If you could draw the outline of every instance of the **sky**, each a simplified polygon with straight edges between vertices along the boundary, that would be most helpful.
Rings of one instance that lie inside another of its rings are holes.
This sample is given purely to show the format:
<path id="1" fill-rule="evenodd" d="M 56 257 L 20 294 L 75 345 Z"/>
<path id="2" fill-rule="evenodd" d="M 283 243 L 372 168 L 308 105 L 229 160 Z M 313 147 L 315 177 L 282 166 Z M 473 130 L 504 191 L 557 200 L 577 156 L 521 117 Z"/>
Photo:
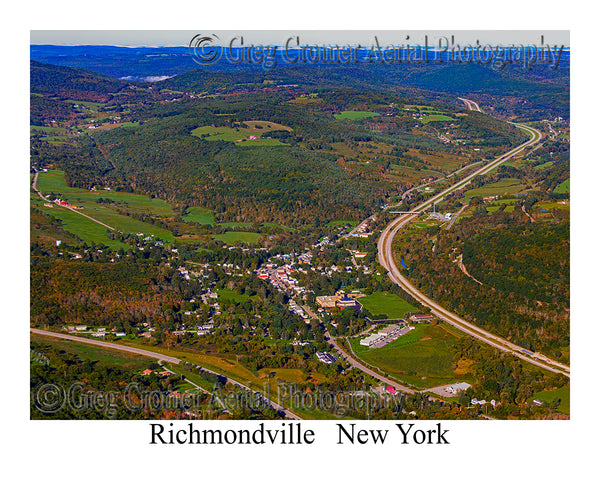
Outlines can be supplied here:
<path id="1" fill-rule="evenodd" d="M 426 35 L 430 46 L 437 46 L 440 39 L 447 38 L 450 43 L 454 34 L 454 45 L 475 45 L 478 40 L 482 44 L 498 45 L 529 44 L 539 46 L 543 36 L 544 44 L 570 46 L 570 35 L 568 30 L 381 30 L 234 30 L 206 30 L 30 30 L 30 41 L 32 45 L 50 44 L 55 45 L 108 45 L 131 46 L 188 46 L 192 38 L 198 34 L 216 35 L 226 46 L 234 38 L 243 36 L 245 45 L 253 44 L 260 45 L 284 45 L 288 38 L 299 36 L 301 45 L 371 45 L 376 35 L 382 45 L 401 45 L 406 43 L 424 45 Z"/>

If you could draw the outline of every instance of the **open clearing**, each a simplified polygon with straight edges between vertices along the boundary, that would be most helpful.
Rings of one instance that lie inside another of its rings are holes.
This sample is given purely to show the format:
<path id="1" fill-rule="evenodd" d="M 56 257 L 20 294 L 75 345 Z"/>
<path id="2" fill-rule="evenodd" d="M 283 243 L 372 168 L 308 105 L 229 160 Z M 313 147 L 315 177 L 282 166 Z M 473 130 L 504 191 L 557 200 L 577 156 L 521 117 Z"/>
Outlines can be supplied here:
<path id="1" fill-rule="evenodd" d="M 168 216 L 173 215 L 170 205 L 159 199 L 154 199 L 141 195 L 108 191 L 91 191 L 67 186 L 63 172 L 58 170 L 39 173 L 37 186 L 40 191 L 45 194 L 52 192 L 60 195 L 69 203 L 76 206 L 84 206 L 83 213 L 125 233 L 152 235 L 168 243 L 172 243 L 174 239 L 172 233 L 163 228 L 143 222 L 117 212 L 118 209 L 125 213 L 150 213 L 160 216 Z M 56 206 L 43 211 L 62 220 L 64 229 L 88 242 L 97 242 L 112 246 L 111 241 L 106 238 L 106 228 L 76 213 L 61 207 Z M 102 203 L 98 203 L 98 199 L 102 199 Z M 117 242 L 118 246 L 125 245 Z"/>
<path id="2" fill-rule="evenodd" d="M 292 132 L 291 128 L 277 123 L 265 121 L 246 121 L 235 127 L 226 127 L 204 126 L 192 130 L 191 134 L 196 137 L 203 138 L 208 141 L 217 141 L 217 140 L 234 142 L 239 146 L 274 146 L 281 145 L 285 146 L 286 144 L 274 138 L 260 138 L 263 134 L 274 131 L 283 131 Z"/>
<path id="3" fill-rule="evenodd" d="M 351 339 L 352 348 L 357 356 L 372 366 L 381 368 L 397 379 L 407 382 L 419 388 L 426 388 L 465 379 L 464 375 L 458 378 L 453 370 L 454 364 L 454 352 L 452 347 L 458 340 L 457 336 L 438 325 L 417 325 L 416 329 L 381 348 L 373 349 L 360 345 L 360 338 Z"/>
<path id="4" fill-rule="evenodd" d="M 509 195 L 514 195 L 524 188 L 523 186 L 518 178 L 504 178 L 497 182 L 492 183 L 464 192 L 464 197 L 473 197 L 477 196 L 486 197 L 498 195 L 498 196 Z"/>
<path id="5" fill-rule="evenodd" d="M 241 232 L 229 231 L 223 234 L 214 235 L 212 238 L 223 242 L 227 244 L 233 244 L 238 242 L 243 243 L 256 243 L 261 234 L 253 232 Z"/>
<path id="6" fill-rule="evenodd" d="M 374 293 L 358 299 L 358 300 L 372 315 L 387 315 L 388 318 L 403 318 L 404 314 L 408 312 L 416 313 L 418 309 L 407 302 L 397 295 L 387 292 L 376 292 Z"/>
<path id="7" fill-rule="evenodd" d="M 344 119 L 349 119 L 351 120 L 367 118 L 378 116 L 380 116 L 380 113 L 361 111 L 344 111 L 339 114 L 334 114 L 334 118 L 343 120 Z"/>
<path id="8" fill-rule="evenodd" d="M 434 114 L 420 119 L 421 123 L 427 124 L 431 122 L 449 121 L 453 121 L 455 120 L 451 117 L 441 114 Z"/>
<path id="9" fill-rule="evenodd" d="M 564 386 L 555 390 L 544 391 L 534 394 L 533 398 L 544 402 L 550 405 L 557 399 L 560 400 L 560 404 L 558 405 L 557 410 L 562 413 L 570 414 L 570 390 L 569 386 Z"/>
<path id="10" fill-rule="evenodd" d="M 554 193 L 570 193 L 570 179 L 568 179 L 561 183 L 554 189 Z"/>
<path id="11" fill-rule="evenodd" d="M 184 216 L 183 217 L 184 222 L 195 222 L 202 225 L 210 225 L 214 224 L 214 218 L 211 210 L 201 207 L 188 207 Z"/>

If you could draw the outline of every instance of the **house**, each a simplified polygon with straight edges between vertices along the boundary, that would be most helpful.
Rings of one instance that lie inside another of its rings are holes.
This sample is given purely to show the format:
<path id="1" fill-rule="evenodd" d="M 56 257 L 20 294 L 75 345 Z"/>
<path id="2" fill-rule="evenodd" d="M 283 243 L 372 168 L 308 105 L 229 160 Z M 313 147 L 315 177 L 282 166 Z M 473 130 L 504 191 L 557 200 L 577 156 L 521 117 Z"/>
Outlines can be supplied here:
<path id="1" fill-rule="evenodd" d="M 419 323 L 428 322 L 434 319 L 435 318 L 431 315 L 427 314 L 413 314 L 409 319 L 414 323 Z"/>
<path id="2" fill-rule="evenodd" d="M 465 382 L 460 382 L 455 384 L 446 386 L 444 389 L 447 393 L 454 395 L 458 394 L 458 392 L 466 390 L 471 387 L 471 386 L 472 385 Z"/>

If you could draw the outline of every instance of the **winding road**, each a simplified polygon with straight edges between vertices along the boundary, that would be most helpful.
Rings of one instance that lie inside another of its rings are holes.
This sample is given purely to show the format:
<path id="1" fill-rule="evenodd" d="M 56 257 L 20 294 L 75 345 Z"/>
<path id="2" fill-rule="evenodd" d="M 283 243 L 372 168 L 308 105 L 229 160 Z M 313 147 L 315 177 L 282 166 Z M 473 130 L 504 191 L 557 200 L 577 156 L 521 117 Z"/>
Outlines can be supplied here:
<path id="1" fill-rule="evenodd" d="M 391 221 L 383 231 L 378 241 L 378 259 L 381 265 L 388 271 L 388 275 L 392 281 L 401 287 L 424 306 L 430 309 L 432 313 L 456 328 L 493 347 L 512 354 L 528 362 L 544 369 L 570 377 L 570 367 L 552 360 L 535 358 L 533 352 L 529 353 L 521 347 L 503 338 L 478 327 L 450 312 L 418 290 L 407 278 L 402 275 L 395 262 L 392 248 L 393 240 L 397 232 L 418 216 L 405 214 Z M 422 212 L 435 203 L 442 201 L 446 195 L 464 187 L 476 176 L 485 174 L 540 141 L 542 134 L 538 130 L 525 125 L 513 124 L 530 134 L 531 138 L 524 143 L 497 158 L 416 207 L 411 210 Z M 476 102 L 467 101 L 469 105 Z"/>

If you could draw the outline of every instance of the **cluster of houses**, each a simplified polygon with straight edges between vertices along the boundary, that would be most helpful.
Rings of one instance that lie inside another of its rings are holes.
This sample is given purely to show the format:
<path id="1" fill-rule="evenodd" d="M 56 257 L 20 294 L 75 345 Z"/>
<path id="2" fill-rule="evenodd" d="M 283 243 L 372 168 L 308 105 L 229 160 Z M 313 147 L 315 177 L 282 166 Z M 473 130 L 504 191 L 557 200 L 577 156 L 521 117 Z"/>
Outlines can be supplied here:
<path id="1" fill-rule="evenodd" d="M 373 234 L 374 232 L 369 229 L 367 222 L 364 222 L 354 229 L 350 235 L 351 236 L 363 238 L 367 238 Z"/>
<path id="2" fill-rule="evenodd" d="M 319 361 L 320 361 L 327 364 L 331 364 L 335 362 L 337 358 L 330 353 L 324 352 L 317 351 L 319 352 L 316 352 L 316 355 Z"/>
<path id="3" fill-rule="evenodd" d="M 82 209 L 85 207 L 81 206 L 77 206 L 70 204 L 67 202 L 58 198 L 55 198 L 53 202 L 57 205 L 59 205 L 67 208 L 76 209 Z"/>

